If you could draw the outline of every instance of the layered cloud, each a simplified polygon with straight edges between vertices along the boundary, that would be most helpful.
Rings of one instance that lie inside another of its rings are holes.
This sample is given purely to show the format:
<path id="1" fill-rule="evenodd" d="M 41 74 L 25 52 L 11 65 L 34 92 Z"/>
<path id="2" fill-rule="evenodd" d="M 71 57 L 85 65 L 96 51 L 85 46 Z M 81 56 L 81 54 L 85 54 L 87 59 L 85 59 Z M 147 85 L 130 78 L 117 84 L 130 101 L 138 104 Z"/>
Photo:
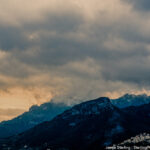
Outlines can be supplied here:
<path id="1" fill-rule="evenodd" d="M 150 61 L 150 33 L 149 29 L 150 21 L 150 15 L 148 5 L 148 0 L 129 0 L 125 1 L 121 0 L 86 0 L 86 2 L 83 0 L 43 0 L 45 1 L 37 0 L 15 0 L 11 1 L 7 0 L 0 0 L 0 76 L 0 94 L 1 92 L 0 103 L 1 107 L 6 108 L 23 108 L 27 109 L 30 105 L 37 103 L 39 104 L 52 98 L 58 101 L 64 101 L 70 104 L 83 100 L 93 98 L 100 96 L 105 96 L 115 97 L 127 92 L 137 93 L 138 92 L 144 92 L 149 93 L 150 85 L 149 77 L 150 75 L 149 67 Z"/>

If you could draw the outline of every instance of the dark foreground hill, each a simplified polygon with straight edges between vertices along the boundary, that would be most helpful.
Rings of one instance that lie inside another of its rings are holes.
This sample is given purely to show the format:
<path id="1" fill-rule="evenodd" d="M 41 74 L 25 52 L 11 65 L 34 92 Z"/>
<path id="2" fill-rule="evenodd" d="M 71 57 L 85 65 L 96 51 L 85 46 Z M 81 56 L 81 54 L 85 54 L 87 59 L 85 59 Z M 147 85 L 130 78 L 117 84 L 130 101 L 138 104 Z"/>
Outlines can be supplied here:
<path id="1" fill-rule="evenodd" d="M 16 136 L 14 136 L 8 139 L 4 139 L 0 141 L 1 145 L 0 149 L 10 148 L 15 150 L 22 149 L 29 149 L 44 150 L 48 149 L 53 150 L 96 150 L 103 149 L 107 146 L 111 145 L 115 143 L 119 143 L 131 137 L 141 133 L 150 131 L 150 117 L 143 114 L 150 114 L 150 109 L 145 109 L 145 107 L 134 107 L 134 112 L 132 108 L 124 109 L 122 110 L 112 105 L 112 104 L 108 98 L 103 97 L 95 100 L 88 101 L 77 105 L 68 110 L 54 118 L 52 121 L 45 122 L 36 126 L 29 130 Z M 136 114 L 139 110 L 144 113 Z M 145 106 L 150 108 L 149 103 Z"/>

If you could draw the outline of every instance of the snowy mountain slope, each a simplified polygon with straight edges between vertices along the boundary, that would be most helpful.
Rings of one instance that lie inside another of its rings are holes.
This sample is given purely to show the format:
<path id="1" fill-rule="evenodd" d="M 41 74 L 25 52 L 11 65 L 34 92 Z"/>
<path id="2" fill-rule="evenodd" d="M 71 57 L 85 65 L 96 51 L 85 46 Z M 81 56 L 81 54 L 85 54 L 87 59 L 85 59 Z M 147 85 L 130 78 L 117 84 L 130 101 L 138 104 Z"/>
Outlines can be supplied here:
<path id="1" fill-rule="evenodd" d="M 115 148 L 120 147 L 120 149 L 123 148 L 137 149 L 144 150 L 149 150 L 150 148 L 150 134 L 148 133 L 143 133 L 138 135 L 137 135 L 126 140 L 118 144 L 114 144 L 114 145 L 110 147 Z"/>

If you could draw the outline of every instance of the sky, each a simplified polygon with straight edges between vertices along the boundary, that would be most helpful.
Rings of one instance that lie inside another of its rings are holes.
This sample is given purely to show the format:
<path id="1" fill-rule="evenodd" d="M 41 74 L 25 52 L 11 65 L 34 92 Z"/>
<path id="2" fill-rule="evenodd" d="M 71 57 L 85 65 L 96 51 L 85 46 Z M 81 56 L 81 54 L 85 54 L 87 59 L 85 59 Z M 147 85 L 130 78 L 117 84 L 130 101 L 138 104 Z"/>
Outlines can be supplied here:
<path id="1" fill-rule="evenodd" d="M 27 110 L 31 105 L 43 103 L 52 99 L 57 102 L 64 102 L 68 104 L 75 104 L 85 100 L 103 96 L 108 96 L 113 99 L 126 93 L 145 93 L 149 95 L 150 91 L 150 38 L 150 0 L 59 0 L 0 0 L 0 121 L 8 119 L 18 115 Z"/>

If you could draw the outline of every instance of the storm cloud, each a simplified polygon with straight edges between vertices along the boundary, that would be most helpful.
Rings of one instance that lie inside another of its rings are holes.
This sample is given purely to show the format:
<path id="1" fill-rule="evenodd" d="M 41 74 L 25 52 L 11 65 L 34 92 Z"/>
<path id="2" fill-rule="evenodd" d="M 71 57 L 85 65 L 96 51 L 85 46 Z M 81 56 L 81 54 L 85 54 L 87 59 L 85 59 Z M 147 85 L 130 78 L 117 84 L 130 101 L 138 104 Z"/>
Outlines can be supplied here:
<path id="1" fill-rule="evenodd" d="M 148 0 L 130 0 L 126 1 L 120 0 L 86 0 L 62 0 L 58 1 L 54 0 L 47 0 L 43 1 L 39 0 L 25 0 L 15 0 L 11 1 L 5 0 L 0 0 L 0 76 L 0 102 L 2 108 L 10 108 L 9 103 L 11 102 L 13 108 L 27 108 L 35 103 L 39 104 L 52 98 L 56 101 L 63 101 L 70 104 L 77 103 L 84 100 L 101 96 L 105 96 L 116 97 L 127 92 L 132 93 L 140 93 L 144 92 L 149 94 L 150 88 L 150 83 L 149 79 L 150 73 L 149 69 L 150 59 L 150 30 L 149 32 L 150 18 Z"/>

